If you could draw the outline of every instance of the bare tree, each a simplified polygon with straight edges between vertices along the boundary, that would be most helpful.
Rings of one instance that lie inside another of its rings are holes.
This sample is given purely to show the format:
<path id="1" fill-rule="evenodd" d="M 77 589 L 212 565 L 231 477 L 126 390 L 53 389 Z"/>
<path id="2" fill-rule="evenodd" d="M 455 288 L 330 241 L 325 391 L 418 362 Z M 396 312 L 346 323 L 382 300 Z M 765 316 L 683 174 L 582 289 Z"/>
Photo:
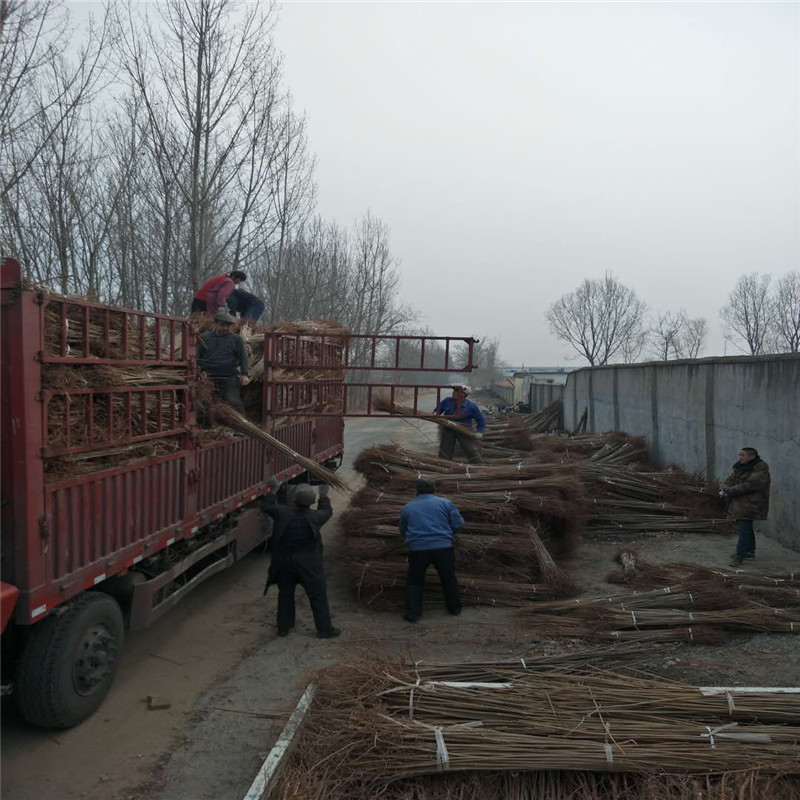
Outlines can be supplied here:
<path id="1" fill-rule="evenodd" d="M 399 330 L 413 319 L 413 313 L 398 301 L 399 265 L 391 250 L 388 226 L 369 213 L 349 231 L 313 216 L 316 197 L 314 157 L 309 152 L 306 119 L 294 112 L 290 94 L 282 88 L 281 63 L 271 40 L 274 7 L 233 0 L 165 0 L 148 19 L 148 8 L 112 6 L 115 53 L 121 72 L 117 77 L 101 57 L 109 40 L 107 18 L 98 34 L 92 29 L 71 70 L 68 15 L 56 0 L 37 0 L 19 5 L 0 0 L 0 22 L 3 26 L 0 108 L 2 112 L 0 238 L 11 254 L 22 261 L 29 277 L 59 290 L 168 313 L 185 313 L 192 290 L 214 270 L 246 269 L 254 290 L 264 296 L 270 320 L 331 317 L 357 332 L 378 334 Z M 113 79 L 115 91 L 99 98 L 94 90 Z"/>
<path id="2" fill-rule="evenodd" d="M 465 377 L 476 386 L 488 386 L 497 381 L 501 375 L 500 369 L 503 364 L 500 354 L 500 344 L 498 338 L 483 338 L 474 348 L 473 358 L 477 368 L 471 374 L 467 373 Z"/>
<path id="3" fill-rule="evenodd" d="M 703 348 L 707 332 L 707 320 L 703 318 L 688 319 L 679 344 L 681 357 L 692 359 L 697 358 Z"/>
<path id="4" fill-rule="evenodd" d="M 582 357 L 592 365 L 604 365 L 642 337 L 646 304 L 638 298 L 633 290 L 625 287 L 609 271 L 602 279 L 596 280 L 587 279 L 574 291 L 563 296 L 550 307 L 547 316 L 552 332 L 561 340 L 566 342 Z"/>
<path id="5" fill-rule="evenodd" d="M 653 354 L 659 360 L 665 361 L 671 358 L 679 358 L 682 354 L 682 343 L 688 323 L 686 311 L 682 309 L 677 312 L 658 313 L 651 330 Z"/>
<path id="6" fill-rule="evenodd" d="M 231 259 L 240 259 L 249 220 L 257 212 L 257 198 L 268 183 L 275 129 L 273 122 L 280 71 L 271 36 L 275 13 L 272 5 L 238 3 L 233 0 L 167 0 L 157 6 L 158 25 L 130 15 L 117 23 L 125 34 L 120 36 L 121 58 L 128 75 L 145 108 L 151 151 L 157 155 L 161 181 L 176 184 L 187 211 L 185 294 L 197 287 L 202 279 Z"/>
<path id="7" fill-rule="evenodd" d="M 84 105 L 89 102 L 103 76 L 109 36 L 109 15 L 105 12 L 98 26 L 92 20 L 82 36 L 83 44 L 76 48 L 73 44 L 74 27 L 70 25 L 68 10 L 59 0 L 30 0 L 26 2 L 0 2 L 0 26 L 3 32 L 0 38 L 0 199 L 7 203 L 9 193 L 25 176 L 52 141 Z"/>
<path id="8" fill-rule="evenodd" d="M 726 337 L 739 349 L 752 355 L 764 354 L 771 324 L 772 308 L 769 295 L 771 276 L 753 273 L 740 277 L 729 297 L 727 305 L 720 312 L 726 327 Z"/>
<path id="9" fill-rule="evenodd" d="M 789 272 L 778 280 L 772 305 L 773 331 L 775 342 L 775 349 L 781 352 L 800 353 L 800 272 Z"/>

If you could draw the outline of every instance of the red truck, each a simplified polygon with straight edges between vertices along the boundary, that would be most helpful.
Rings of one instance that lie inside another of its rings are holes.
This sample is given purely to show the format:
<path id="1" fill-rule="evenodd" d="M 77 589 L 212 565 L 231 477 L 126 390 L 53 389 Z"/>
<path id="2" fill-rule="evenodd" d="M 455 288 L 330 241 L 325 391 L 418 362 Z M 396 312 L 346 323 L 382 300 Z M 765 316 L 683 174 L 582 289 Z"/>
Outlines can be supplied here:
<path id="1" fill-rule="evenodd" d="M 64 728 L 80 723 L 98 709 L 115 678 L 125 630 L 140 630 L 164 614 L 199 583 L 232 564 L 264 542 L 267 532 L 257 504 L 273 474 L 285 481 L 308 480 L 301 467 L 252 439 L 238 435 L 211 442 L 200 434 L 191 387 L 195 373 L 195 334 L 187 319 L 114 307 L 45 293 L 23 283 L 18 263 L 8 259 L 2 265 L 1 420 L 2 452 L 2 559 L 0 577 L 4 689 L 13 690 L 23 717 L 35 725 Z M 401 371 L 465 372 L 471 370 L 474 339 L 445 337 L 349 337 L 346 343 L 321 336 L 265 333 L 263 396 L 260 423 L 298 453 L 335 469 L 343 453 L 344 416 L 371 416 L 371 395 L 379 386 L 343 383 L 344 370 L 377 368 Z M 58 366 L 168 367 L 181 377 L 173 383 L 131 387 L 64 389 L 42 383 L 43 371 Z M 104 449 L 172 443 L 171 451 L 86 473 L 51 476 L 45 469 L 46 459 L 91 455 L 101 441 Z M 331 370 L 332 378 L 314 381 L 273 381 L 272 370 L 306 369 L 312 351 L 316 370 Z M 399 353 L 410 339 L 422 352 L 418 365 L 401 367 Z M 445 357 L 434 369 L 425 363 L 425 345 L 433 340 Z M 348 391 L 355 389 L 368 395 L 365 412 L 348 408 Z M 109 409 L 107 429 L 99 430 L 92 409 L 102 404 Z M 397 357 L 379 365 L 375 355 L 388 341 Z M 351 353 L 353 340 L 370 340 L 360 350 L 364 362 L 355 365 Z M 54 413 L 66 419 L 57 438 L 51 429 Z M 466 345 L 456 367 L 450 343 Z M 414 409 L 422 392 L 443 386 L 414 387 Z M 392 396 L 403 387 L 383 383 L 380 388 Z"/>

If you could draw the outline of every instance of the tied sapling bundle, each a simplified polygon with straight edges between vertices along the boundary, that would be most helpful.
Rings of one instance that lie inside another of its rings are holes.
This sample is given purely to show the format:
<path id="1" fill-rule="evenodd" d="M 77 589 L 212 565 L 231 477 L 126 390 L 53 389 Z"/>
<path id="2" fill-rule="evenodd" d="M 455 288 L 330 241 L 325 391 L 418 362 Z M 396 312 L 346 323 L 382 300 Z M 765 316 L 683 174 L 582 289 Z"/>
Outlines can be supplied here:
<path id="1" fill-rule="evenodd" d="M 475 432 L 468 426 L 455 422 L 441 415 L 430 414 L 426 414 L 415 411 L 412 407 L 406 406 L 396 403 L 385 397 L 375 397 L 372 404 L 375 410 L 385 412 L 390 414 L 414 417 L 433 422 L 442 427 L 455 431 L 458 435 L 475 439 Z"/>
<path id="2" fill-rule="evenodd" d="M 320 480 L 344 492 L 350 493 L 350 487 L 333 472 L 314 461 L 298 453 L 290 447 L 248 420 L 226 403 L 216 402 L 210 408 L 215 421 L 260 441 L 269 448 L 285 455 Z"/>

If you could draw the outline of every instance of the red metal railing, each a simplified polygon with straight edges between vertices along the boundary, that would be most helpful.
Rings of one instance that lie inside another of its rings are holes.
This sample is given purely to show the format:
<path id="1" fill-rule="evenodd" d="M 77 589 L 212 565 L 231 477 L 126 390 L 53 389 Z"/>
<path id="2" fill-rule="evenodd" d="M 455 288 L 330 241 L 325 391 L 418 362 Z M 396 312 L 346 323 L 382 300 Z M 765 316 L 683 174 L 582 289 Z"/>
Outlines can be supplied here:
<path id="1" fill-rule="evenodd" d="M 351 370 L 385 370 L 405 372 L 427 371 L 432 372 L 468 372 L 473 369 L 474 347 L 478 340 L 468 337 L 415 336 L 407 335 L 359 335 L 341 336 L 320 334 L 311 337 L 301 334 L 265 334 L 272 341 L 265 349 L 269 365 L 286 369 L 301 369 L 305 368 Z M 453 352 L 461 346 L 462 352 Z M 341 359 L 336 351 L 341 350 Z"/>
<path id="2" fill-rule="evenodd" d="M 403 414 L 392 414 L 392 416 L 417 416 L 421 414 L 431 414 L 444 395 L 452 391 L 452 386 L 439 384 L 411 385 L 375 383 L 350 383 L 315 381 L 279 381 L 268 385 L 267 413 L 275 416 L 282 415 L 326 417 L 375 417 L 386 416 L 388 412 L 378 411 L 373 408 L 374 401 L 379 398 L 411 409 L 413 413 Z M 435 392 L 435 403 L 430 397 Z"/>
<path id="3" fill-rule="evenodd" d="M 94 449 L 121 446 L 176 435 L 187 431 L 189 423 L 188 404 L 188 386 L 178 384 L 149 387 L 120 387 L 106 390 L 90 389 L 46 390 L 41 393 L 45 410 L 43 416 L 43 439 L 46 443 L 42 449 L 43 457 L 86 452 Z"/>
<path id="4" fill-rule="evenodd" d="M 83 300 L 66 300 L 53 298 L 40 292 L 36 297 L 41 306 L 44 323 L 44 350 L 39 353 L 40 360 L 47 363 L 84 364 L 113 363 L 117 365 L 140 365 L 144 363 L 157 363 L 162 366 L 185 365 L 188 360 L 189 344 L 192 334 L 189 321 L 178 317 L 112 307 Z"/>

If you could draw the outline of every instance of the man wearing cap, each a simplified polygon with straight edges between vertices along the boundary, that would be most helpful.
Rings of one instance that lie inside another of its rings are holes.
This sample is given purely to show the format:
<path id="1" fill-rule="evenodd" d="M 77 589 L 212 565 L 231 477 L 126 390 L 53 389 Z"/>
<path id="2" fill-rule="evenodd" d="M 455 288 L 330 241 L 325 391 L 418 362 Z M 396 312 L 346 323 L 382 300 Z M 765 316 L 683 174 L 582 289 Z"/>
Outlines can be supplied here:
<path id="1" fill-rule="evenodd" d="M 295 624 L 295 590 L 298 584 L 302 585 L 310 603 L 318 638 L 332 638 L 340 635 L 341 631 L 332 626 L 327 596 L 322 554 L 321 527 L 332 517 L 332 507 L 328 495 L 330 486 L 320 485 L 316 511 L 310 508 L 318 497 L 308 484 L 297 487 L 294 497 L 294 506 L 279 504 L 277 498 L 280 484 L 273 476 L 268 483 L 270 494 L 262 496 L 261 509 L 273 520 L 272 557 L 264 594 L 273 583 L 278 585 L 277 631 L 279 636 L 287 636 Z"/>
<path id="2" fill-rule="evenodd" d="M 235 320 L 228 312 L 223 309 L 215 312 L 213 329 L 201 335 L 198 344 L 198 364 L 213 380 L 216 392 L 221 396 L 223 400 L 241 413 L 245 410 L 241 398 L 240 386 L 248 384 L 248 360 L 242 338 L 232 331 Z"/>
<path id="3" fill-rule="evenodd" d="M 433 481 L 420 477 L 416 482 L 417 497 L 405 505 L 401 511 L 399 523 L 400 533 L 404 535 L 408 549 L 408 569 L 406 593 L 406 611 L 403 618 L 410 622 L 417 622 L 422 614 L 422 601 L 426 570 L 432 564 L 438 572 L 444 594 L 445 606 L 449 614 L 458 615 L 462 611 L 455 569 L 454 542 L 455 535 L 465 522 L 457 507 L 449 500 L 435 494 L 436 486 Z"/>
<path id="4" fill-rule="evenodd" d="M 215 313 L 220 309 L 224 309 L 229 298 L 238 285 L 247 280 L 247 276 L 243 271 L 235 270 L 227 274 L 214 277 L 208 280 L 195 294 L 192 301 L 191 312 Z"/>
<path id="5" fill-rule="evenodd" d="M 435 415 L 442 415 L 472 431 L 472 421 L 476 421 L 476 428 L 475 439 L 481 439 L 486 426 L 486 419 L 483 413 L 477 405 L 467 398 L 471 391 L 469 385 L 453 385 L 453 392 L 451 397 L 445 398 L 439 403 L 434 411 Z M 440 435 L 439 458 L 453 460 L 455 445 L 459 444 L 470 462 L 474 464 L 484 464 L 483 460 L 477 447 L 471 437 L 466 435 L 460 435 L 450 428 L 441 428 Z"/>

